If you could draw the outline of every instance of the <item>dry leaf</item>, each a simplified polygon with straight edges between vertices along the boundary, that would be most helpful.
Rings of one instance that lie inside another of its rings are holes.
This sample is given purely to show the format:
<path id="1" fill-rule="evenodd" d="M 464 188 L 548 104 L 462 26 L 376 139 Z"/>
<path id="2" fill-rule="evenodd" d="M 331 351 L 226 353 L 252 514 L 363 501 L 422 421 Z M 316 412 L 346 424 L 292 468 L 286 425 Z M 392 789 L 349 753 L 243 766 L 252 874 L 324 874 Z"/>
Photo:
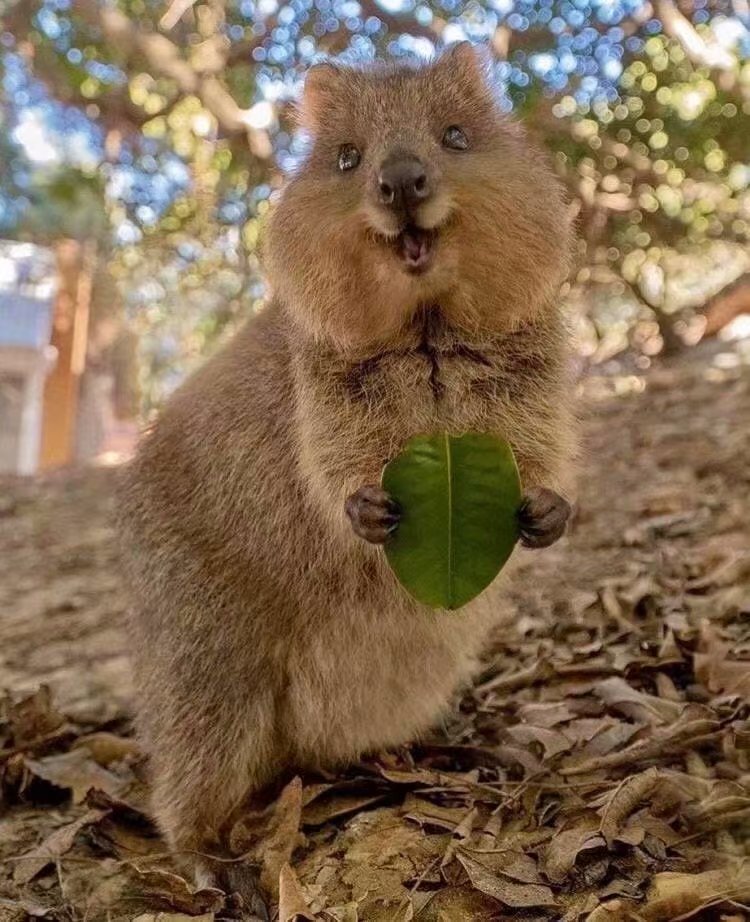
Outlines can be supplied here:
<path id="1" fill-rule="evenodd" d="M 485 682 L 477 687 L 476 692 L 481 695 L 493 692 L 498 695 L 507 695 L 535 684 L 546 679 L 552 678 L 554 671 L 551 665 L 546 660 L 536 660 L 531 666 L 508 675 L 499 675 Z"/>
<path id="2" fill-rule="evenodd" d="M 247 859 L 258 863 L 261 867 L 260 882 L 263 889 L 278 898 L 279 871 L 290 859 L 301 838 L 300 827 L 302 812 L 302 783 L 300 777 L 295 777 L 285 787 L 274 804 L 264 811 L 245 814 L 236 822 L 230 833 L 230 850 L 237 855 L 244 855 Z"/>
<path id="3" fill-rule="evenodd" d="M 320 826 L 329 821 L 346 816 L 382 802 L 388 795 L 384 793 L 368 795 L 350 794 L 342 793 L 317 798 L 303 808 L 301 821 L 303 826 Z"/>
<path id="4" fill-rule="evenodd" d="M 685 918 L 703 908 L 725 899 L 743 903 L 750 902 L 750 861 L 743 861 L 718 869 L 695 874 L 665 872 L 656 875 L 652 880 L 646 896 L 646 903 L 639 909 L 645 922 L 672 922 L 679 918 Z"/>
<path id="5" fill-rule="evenodd" d="M 606 704 L 610 707 L 637 721 L 660 724 L 670 724 L 677 720 L 683 711 L 684 705 L 637 691 L 623 679 L 619 677 L 611 677 L 600 683 L 595 690 L 596 695 Z"/>
<path id="6" fill-rule="evenodd" d="M 65 723 L 65 717 L 53 706 L 50 688 L 46 685 L 41 685 L 37 692 L 14 703 L 8 694 L 0 700 L 0 724 L 7 723 L 10 733 L 10 742 L 13 748 L 21 748 L 60 731 Z"/>
<path id="7" fill-rule="evenodd" d="M 641 845 L 646 837 L 648 830 L 636 820 L 630 819 L 624 828 L 620 829 L 613 837 L 613 841 L 621 842 L 628 845 L 635 846 Z"/>
<path id="8" fill-rule="evenodd" d="M 27 922 L 31 919 L 60 919 L 56 909 L 42 906 L 29 900 L 7 900 L 0 896 L 0 922 Z"/>
<path id="9" fill-rule="evenodd" d="M 117 797 L 97 788 L 90 789 L 85 798 L 85 802 L 90 808 L 108 810 L 118 821 L 141 828 L 146 832 L 156 835 L 157 831 L 152 820 L 145 811 L 146 792 L 136 785 L 129 786 L 121 797 Z"/>
<path id="10" fill-rule="evenodd" d="M 454 858 L 455 854 L 461 843 L 469 837 L 473 829 L 478 816 L 478 811 L 476 807 L 472 807 L 461 820 L 454 830 L 453 835 L 447 846 L 440 864 L 441 871 L 448 867 Z"/>
<path id="11" fill-rule="evenodd" d="M 637 916 L 637 903 L 630 901 L 618 899 L 610 899 L 592 909 L 585 918 L 585 922 L 638 922 L 642 917 Z M 577 921 L 580 916 L 577 912 L 573 918 Z"/>
<path id="12" fill-rule="evenodd" d="M 44 870 L 49 864 L 53 863 L 70 850 L 78 833 L 85 827 L 97 822 L 106 815 L 106 811 L 90 810 L 77 820 L 57 829 L 33 849 L 20 858 L 15 865 L 13 873 L 13 882 L 18 885 L 25 885 Z"/>
<path id="13" fill-rule="evenodd" d="M 521 884 L 502 877 L 489 870 L 485 865 L 473 858 L 465 852 L 460 850 L 457 854 L 457 858 L 467 873 L 472 884 L 476 889 L 509 907 L 516 908 L 529 908 L 555 906 L 556 904 L 552 891 L 549 887 L 535 884 Z"/>
<path id="14" fill-rule="evenodd" d="M 141 757 L 141 751 L 135 740 L 131 738 L 121 737 L 109 732 L 97 732 L 78 738 L 74 744 L 73 749 L 83 748 L 87 750 L 96 763 L 106 768 L 113 763 L 123 761 L 133 761 Z"/>
<path id="15" fill-rule="evenodd" d="M 750 700 L 750 660 L 740 661 L 730 658 L 731 645 L 721 640 L 715 627 L 707 620 L 702 620 L 700 627 L 699 652 L 694 653 L 694 667 L 697 678 L 705 685 L 708 690 L 716 694 L 737 695 Z"/>
<path id="16" fill-rule="evenodd" d="M 659 782 L 660 776 L 656 768 L 651 768 L 641 774 L 628 777 L 616 788 L 602 812 L 600 830 L 610 848 L 623 824 L 641 802 L 653 792 Z"/>
<path id="17" fill-rule="evenodd" d="M 466 885 L 461 887 L 449 886 L 433 894 L 428 902 L 430 914 L 439 922 L 495 922 L 498 918 L 498 906 L 496 901 L 470 886 Z M 395 922 L 392 915 L 385 918 L 381 922 Z M 419 914 L 416 918 L 417 922 L 421 922 L 422 918 Z"/>
<path id="18" fill-rule="evenodd" d="M 279 902 L 279 922 L 299 922 L 299 920 L 309 920 L 309 922 L 316 922 L 316 918 L 311 912 L 298 879 L 295 873 L 288 863 L 284 863 L 280 869 L 278 882 Z"/>
<path id="19" fill-rule="evenodd" d="M 132 922 L 214 922 L 215 917 L 214 913 L 209 913 L 198 915 L 190 915 L 182 913 L 161 912 L 157 913 L 148 913 L 142 914 L 134 918 Z"/>
<path id="20" fill-rule="evenodd" d="M 498 763 L 511 769 L 518 765 L 522 767 L 526 776 L 531 777 L 535 776 L 541 772 L 543 767 L 538 758 L 529 750 L 514 745 L 500 744 L 495 751 Z"/>
<path id="21" fill-rule="evenodd" d="M 225 906 L 225 896 L 222 891 L 214 888 L 200 888 L 194 890 L 182 876 L 159 869 L 145 869 L 133 868 L 135 876 L 134 883 L 139 893 L 145 897 L 167 907 L 192 916 L 219 912 Z"/>
<path id="22" fill-rule="evenodd" d="M 619 721 L 613 725 L 608 726 L 600 732 L 593 736 L 585 746 L 580 750 L 579 756 L 582 761 L 599 756 L 606 755 L 624 745 L 643 729 L 644 724 L 632 724 Z"/>
<path id="23" fill-rule="evenodd" d="M 351 902 L 345 905 L 327 908 L 323 912 L 324 919 L 334 922 L 360 922 L 357 902 Z"/>
<path id="24" fill-rule="evenodd" d="M 45 757 L 37 760 L 26 759 L 25 765 L 34 775 L 62 789 L 69 789 L 74 803 L 81 803 L 85 798 L 88 791 L 93 788 L 99 789 L 108 794 L 115 795 L 123 791 L 128 781 L 99 766 L 85 749 L 74 750 L 69 752 Z"/>
<path id="25" fill-rule="evenodd" d="M 302 783 L 300 777 L 295 777 L 283 790 L 275 805 L 268 835 L 264 839 L 261 852 L 261 885 L 276 896 L 281 867 L 288 863 L 300 840 L 300 828 L 302 804 Z"/>
<path id="26" fill-rule="evenodd" d="M 632 881 L 620 878 L 616 878 L 601 889 L 597 894 L 598 898 L 603 900 L 613 896 L 621 896 L 626 898 L 635 900 L 640 898 L 641 894 L 639 886 Z"/>
<path id="27" fill-rule="evenodd" d="M 685 707 L 680 719 L 670 726 L 654 728 L 649 735 L 620 751 L 559 768 L 562 775 L 570 775 L 585 774 L 606 769 L 618 768 L 622 766 L 634 766 L 643 761 L 651 760 L 694 747 L 701 742 L 710 740 L 719 727 L 715 719 L 701 717 L 693 718 L 689 707 Z"/>
<path id="28" fill-rule="evenodd" d="M 570 828 L 556 832 L 545 848 L 544 857 L 544 870 L 547 877 L 552 881 L 556 883 L 563 881 L 574 866 L 580 852 L 586 850 L 606 846 L 605 841 L 594 824 L 594 820 L 586 820 Z"/>
<path id="29" fill-rule="evenodd" d="M 509 850 L 485 852 L 473 849 L 465 845 L 460 850 L 483 864 L 488 870 L 522 883 L 543 884 L 537 865 L 533 858 L 521 852 Z"/>
<path id="30" fill-rule="evenodd" d="M 409 784 L 435 786 L 440 784 L 440 777 L 439 773 L 422 769 L 416 770 L 403 770 L 389 769 L 379 766 L 380 774 L 387 780 L 395 784 L 411 785 Z"/>
<path id="31" fill-rule="evenodd" d="M 404 800 L 403 811 L 405 817 L 424 826 L 431 826 L 453 832 L 466 816 L 466 811 L 464 807 L 446 807 L 410 793 Z"/>
<path id="32" fill-rule="evenodd" d="M 511 728 L 507 732 L 515 741 L 523 745 L 537 743 L 543 747 L 545 760 L 551 759 L 558 755 L 571 749 L 572 744 L 569 738 L 561 732 L 542 727 L 520 724 Z"/>
<path id="33" fill-rule="evenodd" d="M 565 701 L 558 702 L 532 702 L 520 705 L 518 712 L 519 717 L 527 724 L 548 729 L 574 719 L 576 715 Z"/>

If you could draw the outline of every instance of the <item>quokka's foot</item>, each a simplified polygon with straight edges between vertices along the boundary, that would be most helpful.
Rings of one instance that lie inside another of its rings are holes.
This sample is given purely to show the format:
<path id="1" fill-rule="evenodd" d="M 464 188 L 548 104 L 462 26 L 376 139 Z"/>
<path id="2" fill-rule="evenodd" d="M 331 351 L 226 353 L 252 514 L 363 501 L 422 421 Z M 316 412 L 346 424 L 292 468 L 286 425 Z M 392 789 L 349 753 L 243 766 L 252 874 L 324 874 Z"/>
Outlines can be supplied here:
<path id="1" fill-rule="evenodd" d="M 401 518 L 401 509 L 387 492 L 377 485 L 367 485 L 360 488 L 346 500 L 345 509 L 355 533 L 366 541 L 376 544 L 383 544 L 397 529 Z"/>
<path id="2" fill-rule="evenodd" d="M 257 867 L 245 861 L 219 861 L 202 859 L 196 863 L 194 874 L 195 883 L 198 888 L 216 888 L 223 891 L 227 898 L 224 914 L 229 918 L 245 922 L 269 922 L 271 917 L 265 895 L 261 889 Z"/>
<path id="3" fill-rule="evenodd" d="M 543 548 L 552 545 L 563 535 L 571 513 L 571 505 L 562 497 L 552 490 L 542 487 L 535 487 L 526 492 L 518 514 L 522 545 L 531 548 Z"/>

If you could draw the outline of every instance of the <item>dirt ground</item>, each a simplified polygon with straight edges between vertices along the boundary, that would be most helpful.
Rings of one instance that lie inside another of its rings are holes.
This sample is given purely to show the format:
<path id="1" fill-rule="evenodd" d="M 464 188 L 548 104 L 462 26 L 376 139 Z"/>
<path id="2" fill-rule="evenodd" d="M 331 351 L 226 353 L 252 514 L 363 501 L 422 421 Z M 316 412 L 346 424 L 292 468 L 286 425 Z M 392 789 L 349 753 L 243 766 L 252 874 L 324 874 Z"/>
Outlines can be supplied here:
<path id="1" fill-rule="evenodd" d="M 265 886 L 277 894 L 279 918 L 377 922 L 384 920 L 659 920 L 750 918 L 750 432 L 750 343 L 710 344 L 644 373 L 586 379 L 582 386 L 586 438 L 577 515 L 570 535 L 553 548 L 530 557 L 515 587 L 516 627 L 498 638 L 483 674 L 448 724 L 426 742 L 368 760 L 340 776 L 294 779 L 264 816 L 240 818 L 230 834 L 234 851 L 259 864 Z M 129 730 L 130 678 L 123 622 L 125 598 L 117 570 L 111 521 L 113 470 L 95 469 L 30 481 L 0 480 L 0 688 L 8 691 L 0 703 L 0 922 L 37 918 L 67 920 L 209 920 L 242 916 L 237 899 L 212 889 L 195 890 L 177 874 L 147 816 L 144 763 Z"/>

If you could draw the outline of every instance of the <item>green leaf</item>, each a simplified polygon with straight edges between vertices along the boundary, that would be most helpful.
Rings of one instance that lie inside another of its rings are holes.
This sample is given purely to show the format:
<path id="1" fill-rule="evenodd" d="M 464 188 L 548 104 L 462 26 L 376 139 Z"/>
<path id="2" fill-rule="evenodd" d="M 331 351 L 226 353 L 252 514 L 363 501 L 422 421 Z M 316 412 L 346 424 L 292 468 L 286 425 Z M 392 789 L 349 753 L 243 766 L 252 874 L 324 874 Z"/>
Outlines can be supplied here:
<path id="1" fill-rule="evenodd" d="M 520 477 L 512 450 L 508 443 L 492 435 L 472 433 L 457 437 L 443 433 L 412 438 L 401 454 L 387 464 L 382 474 L 382 485 L 401 506 L 402 519 L 397 531 L 385 546 L 386 557 L 399 580 L 414 598 L 434 608 L 457 609 L 473 599 L 491 583 L 509 557 L 518 538 L 517 512 L 521 502 Z"/>

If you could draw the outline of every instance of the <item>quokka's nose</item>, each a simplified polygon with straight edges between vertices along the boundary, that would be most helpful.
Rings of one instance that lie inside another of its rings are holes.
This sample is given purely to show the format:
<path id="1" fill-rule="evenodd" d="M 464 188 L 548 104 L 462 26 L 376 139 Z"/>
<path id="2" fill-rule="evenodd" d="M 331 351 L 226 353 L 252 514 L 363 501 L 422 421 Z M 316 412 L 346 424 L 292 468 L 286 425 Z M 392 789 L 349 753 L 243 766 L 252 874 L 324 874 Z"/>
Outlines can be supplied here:
<path id="1" fill-rule="evenodd" d="M 408 210 L 428 198 L 431 193 L 429 178 L 424 166 L 419 159 L 411 155 L 400 154 L 386 159 L 382 165 L 378 177 L 378 196 L 381 203 L 397 210 Z"/>

